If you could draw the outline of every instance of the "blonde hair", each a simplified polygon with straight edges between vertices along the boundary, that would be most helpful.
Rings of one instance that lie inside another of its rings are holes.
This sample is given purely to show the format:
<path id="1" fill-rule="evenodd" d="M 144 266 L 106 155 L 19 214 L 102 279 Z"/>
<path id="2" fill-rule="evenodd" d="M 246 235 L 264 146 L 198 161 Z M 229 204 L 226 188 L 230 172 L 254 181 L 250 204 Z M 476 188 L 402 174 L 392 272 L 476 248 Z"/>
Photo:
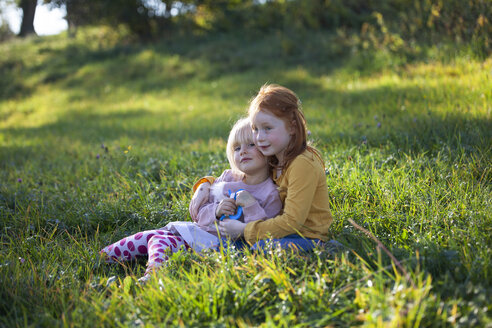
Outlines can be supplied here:
<path id="1" fill-rule="evenodd" d="M 284 153 L 284 163 L 280 166 L 275 156 L 270 156 L 268 159 L 269 164 L 275 168 L 286 167 L 299 155 L 307 149 L 317 155 L 321 159 L 319 153 L 312 147 L 307 144 L 307 132 L 306 121 L 302 109 L 301 102 L 295 93 L 291 90 L 282 86 L 274 84 L 264 84 L 261 88 L 255 98 L 251 100 L 248 112 L 251 119 L 260 111 L 264 111 L 281 119 L 285 122 L 286 126 L 294 128 L 294 133 L 291 140 Z"/>
<path id="2" fill-rule="evenodd" d="M 226 150 L 227 157 L 231 168 L 235 173 L 242 173 L 236 165 L 234 161 L 234 151 L 235 147 L 244 143 L 254 143 L 253 138 L 252 130 L 250 120 L 247 116 L 238 120 L 233 126 L 229 134 Z"/>

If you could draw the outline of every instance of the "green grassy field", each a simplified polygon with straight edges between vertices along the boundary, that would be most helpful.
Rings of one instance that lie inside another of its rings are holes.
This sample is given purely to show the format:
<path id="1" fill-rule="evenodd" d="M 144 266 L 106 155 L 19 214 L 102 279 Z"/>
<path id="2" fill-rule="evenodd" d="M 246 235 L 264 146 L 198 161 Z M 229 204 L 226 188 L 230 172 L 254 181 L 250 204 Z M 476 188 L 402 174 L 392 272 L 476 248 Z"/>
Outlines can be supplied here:
<path id="1" fill-rule="evenodd" d="M 409 327 L 492 326 L 492 184 L 492 58 L 478 59 L 464 49 L 447 46 L 433 46 L 411 61 L 385 51 L 341 53 L 328 37 L 316 33 L 301 42 L 272 36 L 259 40 L 229 36 L 205 37 L 143 45 L 130 44 L 102 29 L 82 31 L 74 40 L 61 36 L 11 41 L 0 45 L 0 326 L 195 326 L 262 326 L 297 327 L 330 326 Z M 296 255 L 274 250 L 264 255 L 230 253 L 178 254 L 144 287 L 133 281 L 144 273 L 145 261 L 110 266 L 99 261 L 98 250 L 130 233 L 163 226 L 169 221 L 187 220 L 191 186 L 199 176 L 220 174 L 227 166 L 225 143 L 230 126 L 244 114 L 249 100 L 265 82 L 282 84 L 294 90 L 302 100 L 313 144 L 323 152 L 334 220 L 330 236 L 348 247 L 335 255 L 322 247 L 311 254 Z M 374 234 L 401 263 L 408 276 L 372 240 L 350 223 L 350 219 Z"/>

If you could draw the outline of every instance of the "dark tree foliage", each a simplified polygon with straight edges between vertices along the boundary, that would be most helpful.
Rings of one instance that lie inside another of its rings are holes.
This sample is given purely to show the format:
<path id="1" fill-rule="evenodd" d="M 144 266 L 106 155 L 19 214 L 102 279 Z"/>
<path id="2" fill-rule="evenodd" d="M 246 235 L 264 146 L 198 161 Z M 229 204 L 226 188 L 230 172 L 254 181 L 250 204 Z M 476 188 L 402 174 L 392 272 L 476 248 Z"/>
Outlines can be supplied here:
<path id="1" fill-rule="evenodd" d="M 106 24 L 111 25 L 126 24 L 134 33 L 143 38 L 150 32 L 150 26 L 148 18 L 148 11 L 141 0 L 49 0 L 45 0 L 45 2 L 58 7 L 65 6 L 67 12 L 66 17 L 69 26 L 69 30 L 73 32 L 77 27 L 86 25 L 99 24 Z"/>
<path id="2" fill-rule="evenodd" d="M 148 39 L 159 34 L 170 27 L 172 18 L 173 9 L 179 13 L 184 10 L 188 10 L 193 1 L 147 0 L 45 0 L 43 1 L 57 7 L 65 6 L 67 13 L 66 18 L 70 29 L 73 30 L 77 27 L 85 25 L 100 24 L 115 26 L 122 24 L 127 26 L 136 35 L 142 39 Z"/>
<path id="3" fill-rule="evenodd" d="M 366 34 L 376 31 L 392 38 L 407 42 L 424 39 L 432 42 L 444 36 L 453 40 L 476 43 L 485 52 L 491 50 L 492 20 L 492 2 L 488 0 L 369 0 L 365 1 L 357 0 L 185 0 L 180 1 L 166 0 L 43 0 L 55 6 L 67 6 L 67 19 L 70 27 L 91 24 L 126 25 L 133 33 L 141 38 L 146 39 L 186 29 L 195 32 L 219 32 L 240 31 L 248 33 L 279 31 L 286 32 L 301 30 L 349 30 L 356 33 Z"/>

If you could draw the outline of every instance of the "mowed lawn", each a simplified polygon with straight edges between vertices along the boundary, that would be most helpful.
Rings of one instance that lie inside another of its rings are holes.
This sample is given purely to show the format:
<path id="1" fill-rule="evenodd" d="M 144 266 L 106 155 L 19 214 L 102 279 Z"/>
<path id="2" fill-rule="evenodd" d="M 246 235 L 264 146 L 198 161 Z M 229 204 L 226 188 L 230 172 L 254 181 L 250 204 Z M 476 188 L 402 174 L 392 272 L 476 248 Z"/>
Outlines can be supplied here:
<path id="1" fill-rule="evenodd" d="M 466 48 L 432 47 L 412 61 L 402 61 L 398 55 L 384 52 L 359 52 L 334 55 L 328 41 L 321 48 L 313 47 L 324 36 L 316 34 L 302 44 L 285 48 L 285 41 L 272 36 L 259 40 L 229 36 L 199 37 L 189 40 L 169 40 L 153 44 L 131 44 L 102 28 L 81 31 L 74 40 L 61 36 L 9 41 L 0 45 L 0 326 L 207 326 L 268 326 L 297 327 L 358 325 L 411 327 L 483 326 L 492 325 L 492 227 L 492 58 L 475 58 Z M 293 89 L 301 99 L 313 144 L 323 153 L 334 221 L 330 237 L 343 243 L 347 249 L 337 252 L 321 247 L 313 253 L 300 255 L 272 250 L 264 254 L 234 253 L 177 254 L 145 287 L 134 282 L 145 271 L 145 260 L 121 265 L 102 264 L 97 253 L 104 246 L 137 231 L 165 226 L 168 221 L 189 220 L 188 208 L 193 182 L 203 175 L 218 175 L 228 167 L 225 152 L 227 134 L 234 121 L 245 114 L 248 102 L 264 83 L 278 83 Z M 373 240 L 353 225 L 350 220 L 371 232 L 399 262 L 395 261 Z"/>

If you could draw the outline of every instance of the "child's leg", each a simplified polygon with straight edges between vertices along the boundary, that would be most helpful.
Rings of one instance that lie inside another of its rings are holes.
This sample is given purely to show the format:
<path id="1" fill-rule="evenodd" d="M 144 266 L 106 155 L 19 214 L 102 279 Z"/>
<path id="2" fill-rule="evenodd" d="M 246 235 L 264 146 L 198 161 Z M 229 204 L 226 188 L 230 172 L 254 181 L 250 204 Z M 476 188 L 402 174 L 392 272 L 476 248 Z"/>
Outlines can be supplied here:
<path id="1" fill-rule="evenodd" d="M 189 249 L 189 245 L 180 237 L 170 234 L 166 235 L 156 235 L 150 238 L 148 245 L 148 251 L 149 259 L 147 264 L 147 268 L 144 276 L 148 276 L 150 272 L 161 266 L 164 262 L 168 260 L 168 255 L 167 257 L 166 252 L 171 253 L 175 253 L 181 248 Z"/>
<path id="2" fill-rule="evenodd" d="M 158 236 L 171 234 L 170 232 L 162 229 L 157 230 L 149 230 L 137 233 L 128 237 L 124 238 L 119 241 L 108 246 L 104 248 L 100 252 L 100 254 L 107 254 L 106 262 L 112 263 L 116 261 L 129 260 L 133 259 L 137 256 L 140 256 L 148 254 L 148 243 L 150 239 L 154 236 Z"/>

